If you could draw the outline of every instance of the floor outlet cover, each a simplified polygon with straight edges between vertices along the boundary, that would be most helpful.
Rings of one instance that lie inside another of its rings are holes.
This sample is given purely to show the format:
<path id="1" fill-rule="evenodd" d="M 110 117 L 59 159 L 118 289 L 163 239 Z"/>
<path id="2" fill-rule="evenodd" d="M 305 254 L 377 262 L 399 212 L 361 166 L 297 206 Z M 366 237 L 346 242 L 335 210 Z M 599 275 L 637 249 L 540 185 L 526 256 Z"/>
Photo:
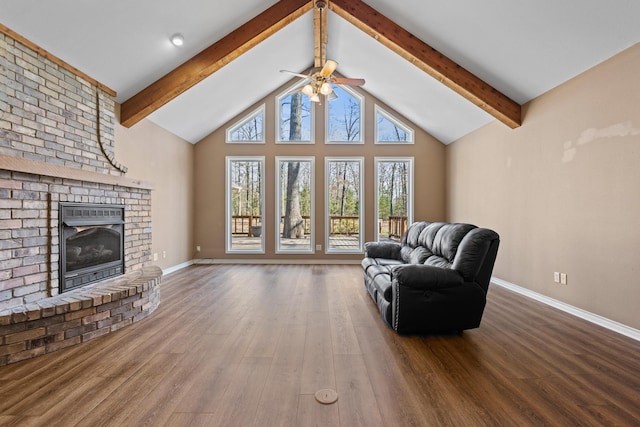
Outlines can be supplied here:
<path id="1" fill-rule="evenodd" d="M 320 390 L 315 393 L 315 397 L 317 401 L 323 404 L 330 404 L 335 403 L 338 399 L 338 395 L 336 391 L 331 389 L 324 389 Z"/>

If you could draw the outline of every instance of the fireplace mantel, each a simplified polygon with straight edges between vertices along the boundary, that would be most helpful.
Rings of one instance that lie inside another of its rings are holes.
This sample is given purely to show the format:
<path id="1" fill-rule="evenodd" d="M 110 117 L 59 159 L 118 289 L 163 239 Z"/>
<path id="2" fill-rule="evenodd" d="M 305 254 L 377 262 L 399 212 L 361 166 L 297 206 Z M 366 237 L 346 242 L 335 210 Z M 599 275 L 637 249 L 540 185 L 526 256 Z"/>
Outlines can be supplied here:
<path id="1" fill-rule="evenodd" d="M 41 162 L 22 158 L 0 155 L 0 169 L 10 171 L 68 179 L 127 187 L 140 189 L 153 190 L 153 186 L 147 182 L 122 176 L 104 174 Z"/>

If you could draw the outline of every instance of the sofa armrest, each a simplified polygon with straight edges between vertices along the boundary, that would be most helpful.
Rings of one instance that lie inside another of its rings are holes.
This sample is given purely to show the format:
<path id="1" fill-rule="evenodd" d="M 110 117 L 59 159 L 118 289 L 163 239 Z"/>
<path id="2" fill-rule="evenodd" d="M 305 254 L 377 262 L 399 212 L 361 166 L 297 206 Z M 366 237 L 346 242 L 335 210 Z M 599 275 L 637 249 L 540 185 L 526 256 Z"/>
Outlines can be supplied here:
<path id="1" fill-rule="evenodd" d="M 365 257 L 372 258 L 380 258 L 400 260 L 401 259 L 400 254 L 401 245 L 399 243 L 391 242 L 368 242 L 364 244 L 365 253 Z"/>
<path id="2" fill-rule="evenodd" d="M 464 278 L 458 271 L 447 268 L 438 267 L 421 264 L 407 264 L 392 267 L 392 281 L 401 286 L 409 287 L 415 289 L 443 289 L 462 285 L 464 282 Z"/>

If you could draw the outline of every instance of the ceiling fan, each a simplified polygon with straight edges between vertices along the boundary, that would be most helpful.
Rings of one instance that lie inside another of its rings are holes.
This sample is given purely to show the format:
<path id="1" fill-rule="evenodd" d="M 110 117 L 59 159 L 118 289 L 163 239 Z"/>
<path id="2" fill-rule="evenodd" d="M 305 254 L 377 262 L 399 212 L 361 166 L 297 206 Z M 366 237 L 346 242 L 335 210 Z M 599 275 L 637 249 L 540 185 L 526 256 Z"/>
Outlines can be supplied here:
<path id="1" fill-rule="evenodd" d="M 324 30 L 323 21 L 327 4 L 326 0 L 314 0 L 314 5 L 319 15 L 318 19 L 313 20 L 319 24 L 319 31 L 314 31 L 316 48 L 315 66 L 308 75 L 293 72 L 286 70 L 281 70 L 281 72 L 288 73 L 309 80 L 308 83 L 298 90 L 309 97 L 310 101 L 317 102 L 321 101 L 320 95 L 324 95 L 330 100 L 338 98 L 331 84 L 335 84 L 351 86 L 361 86 L 365 84 L 365 80 L 361 78 L 353 78 L 335 77 L 333 74 L 339 64 L 335 61 L 331 60 L 325 60 L 324 48 L 326 43 L 326 34 Z M 319 64 L 323 64 L 321 68 Z"/>

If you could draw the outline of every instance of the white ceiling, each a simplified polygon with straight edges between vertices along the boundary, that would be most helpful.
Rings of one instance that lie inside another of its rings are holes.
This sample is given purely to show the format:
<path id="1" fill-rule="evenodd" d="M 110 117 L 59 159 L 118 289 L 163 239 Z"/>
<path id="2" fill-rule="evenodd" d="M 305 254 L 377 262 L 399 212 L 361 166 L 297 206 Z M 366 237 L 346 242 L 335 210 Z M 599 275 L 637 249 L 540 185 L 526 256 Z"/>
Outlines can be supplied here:
<path id="1" fill-rule="evenodd" d="M 490 0 L 486 1 L 464 0 L 445 2 L 433 0 L 365 0 L 368 4 L 517 102 L 524 103 L 640 41 L 640 0 Z M 45 49 L 118 92 L 117 101 L 121 103 L 276 2 L 261 0 L 224 1 L 220 0 L 115 0 L 99 2 L 75 0 L 0 0 L 0 22 Z M 194 144 L 289 79 L 280 69 L 303 71 L 313 64 L 312 14 L 308 13 L 148 117 L 153 122 Z M 340 63 L 338 70 L 344 76 L 366 78 L 365 89 L 444 143 L 450 143 L 494 119 L 383 46 L 335 14 L 329 13 L 327 56 Z M 169 43 L 170 35 L 178 32 L 185 34 L 185 45 L 178 49 Z"/>

